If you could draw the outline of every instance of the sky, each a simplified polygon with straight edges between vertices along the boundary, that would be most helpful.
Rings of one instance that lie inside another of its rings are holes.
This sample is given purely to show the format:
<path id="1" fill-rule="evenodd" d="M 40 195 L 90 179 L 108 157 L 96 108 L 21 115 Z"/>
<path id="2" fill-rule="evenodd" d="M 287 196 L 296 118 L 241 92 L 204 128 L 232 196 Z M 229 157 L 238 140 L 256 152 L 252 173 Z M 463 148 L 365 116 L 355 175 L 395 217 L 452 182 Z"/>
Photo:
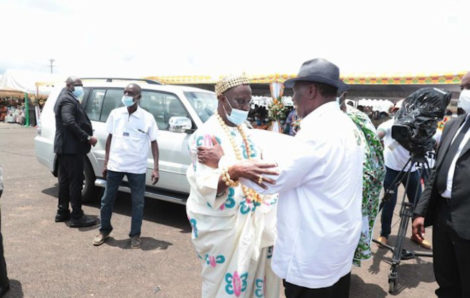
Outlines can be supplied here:
<path id="1" fill-rule="evenodd" d="M 470 0 L 437 1 L 433 0 L 359 1 L 343 0 L 311 1 L 243 0 L 231 1 L 191 0 L 152 1 L 136 0 L 129 1 L 87 0 L 0 0 L 1 21 L 0 38 L 0 74 L 9 69 L 24 69 L 50 73 L 49 59 L 54 59 L 54 72 L 65 75 L 138 77 L 154 75 L 210 75 L 215 76 L 244 72 L 250 75 L 279 73 L 296 74 L 303 61 L 318 57 L 326 58 L 339 66 L 343 75 L 360 75 L 452 73 L 470 70 Z"/>

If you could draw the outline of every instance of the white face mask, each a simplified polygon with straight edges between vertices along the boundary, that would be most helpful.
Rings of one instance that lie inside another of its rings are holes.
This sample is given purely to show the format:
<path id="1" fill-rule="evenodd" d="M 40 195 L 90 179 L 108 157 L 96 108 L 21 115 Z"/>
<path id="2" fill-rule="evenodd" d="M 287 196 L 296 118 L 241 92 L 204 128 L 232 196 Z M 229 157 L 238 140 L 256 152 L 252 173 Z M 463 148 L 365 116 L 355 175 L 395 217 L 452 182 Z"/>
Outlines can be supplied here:
<path id="1" fill-rule="evenodd" d="M 458 103 L 458 107 L 462 108 L 467 114 L 470 113 L 470 89 L 465 89 L 461 91 Z"/>
<path id="2" fill-rule="evenodd" d="M 242 124 L 247 120 L 247 118 L 249 111 L 246 111 L 238 109 L 233 108 L 230 103 L 227 97 L 226 97 L 228 105 L 230 106 L 231 110 L 230 116 L 226 111 L 224 105 L 223 107 L 226 113 L 226 116 L 229 121 L 237 126 L 241 125 Z"/>
<path id="3" fill-rule="evenodd" d="M 73 89 L 72 93 L 79 102 L 81 103 L 81 102 L 83 98 L 84 90 L 82 86 L 74 86 L 74 91 Z"/>
<path id="4" fill-rule="evenodd" d="M 122 104 L 123 102 L 124 106 L 129 107 L 133 106 L 135 102 L 134 103 L 134 98 L 131 96 L 129 96 L 123 95 L 122 100 Z"/>

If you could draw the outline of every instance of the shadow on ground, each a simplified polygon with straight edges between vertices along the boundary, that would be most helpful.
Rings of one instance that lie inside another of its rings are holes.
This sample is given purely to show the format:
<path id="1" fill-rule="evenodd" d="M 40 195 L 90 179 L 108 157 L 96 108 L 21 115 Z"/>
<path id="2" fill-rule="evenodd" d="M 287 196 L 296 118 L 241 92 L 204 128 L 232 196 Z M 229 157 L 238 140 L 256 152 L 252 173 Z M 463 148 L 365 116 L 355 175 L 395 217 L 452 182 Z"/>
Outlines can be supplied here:
<path id="1" fill-rule="evenodd" d="M 435 281 L 433 270 L 433 264 L 429 262 L 425 261 L 421 259 L 417 259 L 418 264 L 403 263 L 399 265 L 398 270 L 398 289 L 397 294 L 398 294 L 405 289 L 417 288 L 421 282 L 430 283 Z"/>
<path id="2" fill-rule="evenodd" d="M 191 232 L 191 227 L 187 219 L 185 208 L 185 206 L 173 203 L 158 200 L 149 198 L 145 199 L 144 215 L 143 219 L 164 225 L 170 226 L 181 229 L 182 234 Z M 131 203 L 130 194 L 124 193 L 119 193 L 116 200 L 113 212 L 131 217 Z M 42 190 L 42 193 L 48 195 L 57 200 L 58 192 L 58 183 L 55 186 Z M 96 202 L 85 203 L 84 205 L 98 209 L 97 210 L 97 214 L 99 214 L 100 204 L 98 198 Z M 89 229 L 97 228 L 95 226 Z"/>
<path id="3" fill-rule="evenodd" d="M 160 240 L 155 239 L 151 237 L 141 237 L 142 243 L 142 245 L 140 249 L 146 251 L 157 249 L 162 250 L 166 250 L 169 246 L 173 245 L 172 243 Z M 106 240 L 105 244 L 110 246 L 117 247 L 118 247 L 122 249 L 131 249 L 130 246 L 130 239 L 128 238 L 124 239 L 120 239 L 118 240 L 112 237 L 110 237 L 110 238 Z"/>
<path id="4" fill-rule="evenodd" d="M 354 298 L 355 297 L 360 298 L 364 297 L 377 298 L 386 297 L 387 294 L 379 285 L 370 283 L 366 283 L 362 278 L 355 274 L 352 274 L 351 276 L 350 297 Z"/>
<path id="5" fill-rule="evenodd" d="M 378 274 L 380 271 L 380 263 L 384 260 L 385 254 L 389 251 L 385 249 L 378 249 L 373 255 L 373 261 L 368 270 L 370 274 Z"/>
<path id="6" fill-rule="evenodd" d="M 10 289 L 4 297 L 7 298 L 20 298 L 24 297 L 22 286 L 20 282 L 18 280 L 10 279 L 9 281 L 10 285 Z"/>
<path id="7" fill-rule="evenodd" d="M 401 260 L 397 270 L 398 274 L 398 282 L 396 295 L 400 294 L 403 290 L 417 288 L 421 282 L 428 283 L 432 283 L 436 281 L 434 276 L 432 258 L 415 257 L 415 259 L 407 260 Z M 372 274 L 379 274 L 381 262 L 386 262 L 387 277 L 390 270 L 392 259 L 392 254 L 388 249 L 380 248 L 373 254 L 373 261 L 368 270 Z M 418 251 L 426 251 L 428 250 L 423 250 L 406 238 L 404 246 L 407 249 Z M 391 236 L 389 241 L 393 246 L 397 237 Z M 372 297 L 383 297 L 381 296 L 369 296 Z M 366 295 L 365 297 L 370 297 Z"/>
<path id="8" fill-rule="evenodd" d="M 45 194 L 53 197 L 56 198 L 58 197 L 58 184 L 57 184 L 53 187 L 47 188 L 43 190 L 42 189 L 42 193 L 44 193 Z"/>

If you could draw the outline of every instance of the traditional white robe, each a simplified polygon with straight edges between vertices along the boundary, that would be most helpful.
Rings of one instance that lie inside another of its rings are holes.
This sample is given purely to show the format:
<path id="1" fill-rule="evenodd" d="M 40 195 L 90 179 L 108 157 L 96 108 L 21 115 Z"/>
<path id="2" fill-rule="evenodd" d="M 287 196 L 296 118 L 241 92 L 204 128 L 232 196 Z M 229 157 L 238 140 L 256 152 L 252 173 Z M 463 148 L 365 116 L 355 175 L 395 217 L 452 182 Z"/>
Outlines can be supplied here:
<path id="1" fill-rule="evenodd" d="M 192 241 L 202 265 L 202 297 L 279 297 L 280 285 L 280 280 L 271 269 L 272 246 L 275 239 L 275 223 L 277 196 L 264 196 L 264 202 L 260 204 L 246 198 L 240 186 L 228 188 L 225 194 L 217 197 L 217 186 L 224 167 L 231 165 L 237 161 L 235 153 L 229 138 L 216 117 L 212 116 L 207 122 L 192 135 L 189 145 L 193 162 L 187 172 L 187 178 L 191 187 L 190 195 L 186 204 L 187 215 L 192 227 Z M 219 164 L 219 168 L 214 169 L 199 163 L 197 159 L 197 146 L 207 146 L 206 140 L 214 135 L 224 150 L 224 155 Z M 229 132 L 242 153 L 244 159 L 248 158 L 242 137 L 236 128 L 229 128 Z M 249 130 L 244 124 L 244 130 L 247 136 L 252 159 L 260 159 L 261 155 L 259 148 L 255 145 L 250 137 Z"/>

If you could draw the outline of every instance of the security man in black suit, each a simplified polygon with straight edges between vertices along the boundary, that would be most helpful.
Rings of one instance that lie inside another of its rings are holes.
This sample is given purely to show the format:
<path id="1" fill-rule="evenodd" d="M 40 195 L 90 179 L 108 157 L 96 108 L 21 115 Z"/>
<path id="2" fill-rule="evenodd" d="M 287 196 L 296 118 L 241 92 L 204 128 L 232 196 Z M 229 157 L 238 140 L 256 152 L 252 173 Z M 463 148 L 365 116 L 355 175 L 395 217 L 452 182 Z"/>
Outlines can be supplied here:
<path id="1" fill-rule="evenodd" d="M 80 103 L 83 96 L 83 85 L 81 79 L 74 77 L 69 77 L 66 81 L 66 88 L 61 92 L 54 108 L 56 124 L 56 131 L 54 143 L 54 151 L 57 155 L 59 167 L 59 193 L 58 208 L 55 220 L 57 222 L 63 222 L 70 219 L 70 227 L 84 227 L 96 224 L 96 219 L 85 215 L 82 210 L 81 197 L 81 192 L 84 177 L 83 175 L 85 156 L 97 142 L 96 138 L 92 136 L 93 132 L 91 123 Z M 72 208 L 72 212 L 69 211 L 69 201 Z"/>
<path id="2" fill-rule="evenodd" d="M 440 297 L 470 297 L 470 133 L 469 129 L 470 123 L 470 72 L 463 77 L 461 85 L 462 91 L 459 100 L 459 107 L 463 108 L 467 113 L 447 123 L 443 132 L 440 145 L 432 175 L 414 211 L 413 235 L 422 239 L 425 226 L 433 225 L 433 259 L 434 273 L 439 287 L 435 293 Z"/>

